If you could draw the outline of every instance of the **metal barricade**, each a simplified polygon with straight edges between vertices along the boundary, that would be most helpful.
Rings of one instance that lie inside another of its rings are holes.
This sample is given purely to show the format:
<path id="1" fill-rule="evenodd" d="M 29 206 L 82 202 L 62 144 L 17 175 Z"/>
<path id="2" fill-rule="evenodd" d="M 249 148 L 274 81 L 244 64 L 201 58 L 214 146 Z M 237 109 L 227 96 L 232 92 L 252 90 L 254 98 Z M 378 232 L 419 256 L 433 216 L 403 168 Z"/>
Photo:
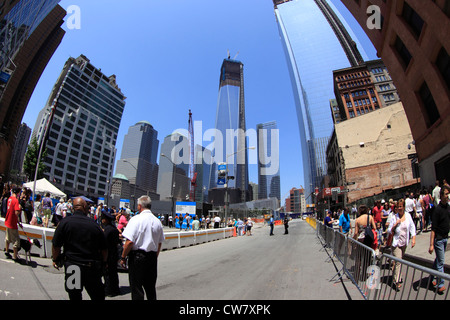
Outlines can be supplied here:
<path id="1" fill-rule="evenodd" d="M 373 289 L 372 280 L 373 270 L 376 265 L 376 255 L 373 249 L 350 237 L 346 237 L 346 255 L 344 261 L 344 270 L 347 275 L 357 287 L 365 299 L 370 299 L 373 293 Z"/>
<path id="2" fill-rule="evenodd" d="M 367 300 L 449 300 L 448 289 L 442 294 L 438 293 L 432 282 L 436 278 L 443 279 L 445 288 L 449 288 L 450 284 L 450 275 L 433 270 L 393 256 L 388 254 L 383 254 L 378 257 L 373 249 L 350 237 L 336 230 L 327 227 L 322 223 L 317 220 L 316 227 L 316 233 L 324 248 L 332 250 L 331 259 L 336 258 L 343 266 L 330 281 L 333 281 L 339 275 L 340 280 L 345 274 L 355 285 L 362 295 Z M 402 284 L 400 288 L 394 285 L 394 265 L 398 268 L 402 279 Z"/>
<path id="3" fill-rule="evenodd" d="M 400 259 L 388 254 L 383 254 L 378 262 L 379 270 L 377 270 L 378 274 L 375 275 L 377 287 L 374 299 L 379 300 L 449 300 L 448 289 L 441 294 L 437 293 L 437 289 L 433 284 L 433 279 L 440 278 L 444 280 L 444 286 L 449 289 L 450 275 Z M 400 288 L 396 287 L 394 279 L 394 272 L 395 268 L 399 268 L 400 282 Z"/>

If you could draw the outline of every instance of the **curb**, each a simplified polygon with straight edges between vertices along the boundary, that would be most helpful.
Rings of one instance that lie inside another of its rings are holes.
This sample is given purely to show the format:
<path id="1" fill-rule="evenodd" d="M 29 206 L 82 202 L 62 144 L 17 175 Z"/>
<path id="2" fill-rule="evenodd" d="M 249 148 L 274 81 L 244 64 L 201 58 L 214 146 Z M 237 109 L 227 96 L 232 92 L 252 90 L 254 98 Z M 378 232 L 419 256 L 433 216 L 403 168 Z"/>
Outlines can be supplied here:
<path id="1" fill-rule="evenodd" d="M 424 266 L 428 268 L 433 269 L 433 265 L 434 261 L 435 260 L 431 261 L 428 259 L 423 258 L 405 253 L 404 258 L 406 260 L 410 262 Z M 444 264 L 444 273 L 450 274 L 450 265 L 446 264 Z"/>

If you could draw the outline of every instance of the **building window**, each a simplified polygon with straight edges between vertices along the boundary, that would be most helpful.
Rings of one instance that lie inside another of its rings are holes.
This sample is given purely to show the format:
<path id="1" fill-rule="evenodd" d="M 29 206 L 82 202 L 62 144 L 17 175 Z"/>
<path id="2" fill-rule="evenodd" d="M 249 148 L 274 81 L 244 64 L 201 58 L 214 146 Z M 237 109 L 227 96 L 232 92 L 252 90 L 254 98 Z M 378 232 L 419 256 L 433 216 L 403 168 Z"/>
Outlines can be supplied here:
<path id="1" fill-rule="evenodd" d="M 405 70 L 407 69 L 409 65 L 412 58 L 412 56 L 400 38 L 397 36 L 394 46 L 397 52 L 403 63 L 403 66 Z"/>
<path id="2" fill-rule="evenodd" d="M 447 85 L 447 88 L 450 89 L 450 59 L 449 55 L 445 49 L 441 48 L 436 61 L 436 65 L 444 80 Z"/>
<path id="3" fill-rule="evenodd" d="M 424 24 L 424 22 L 422 18 L 418 15 L 416 11 L 413 10 L 407 2 L 404 2 L 403 13 L 402 11 L 402 16 L 407 23 L 411 28 L 416 39 L 418 39 L 419 38 L 423 28 Z"/>
<path id="4" fill-rule="evenodd" d="M 427 126 L 429 127 L 433 125 L 440 117 L 440 115 L 433 97 L 429 88 L 425 81 L 419 91 L 419 95 L 421 99 L 427 116 L 426 118 Z"/>

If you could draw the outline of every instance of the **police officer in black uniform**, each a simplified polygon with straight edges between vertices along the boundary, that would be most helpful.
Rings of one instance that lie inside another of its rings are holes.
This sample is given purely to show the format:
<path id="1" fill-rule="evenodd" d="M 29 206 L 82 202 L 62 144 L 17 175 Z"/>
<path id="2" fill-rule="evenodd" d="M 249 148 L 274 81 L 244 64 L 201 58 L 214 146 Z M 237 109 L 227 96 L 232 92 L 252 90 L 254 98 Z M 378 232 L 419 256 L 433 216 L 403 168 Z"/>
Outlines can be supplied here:
<path id="1" fill-rule="evenodd" d="M 102 280 L 103 268 L 105 267 L 107 258 L 107 246 L 105 236 L 100 226 L 87 216 L 89 211 L 86 201 L 81 198 L 76 198 L 73 202 L 74 215 L 62 219 L 55 231 L 53 239 L 52 255 L 54 267 L 58 269 L 64 264 L 65 270 L 65 289 L 69 296 L 70 300 L 81 300 L 84 287 L 92 300 L 105 300 L 104 286 Z M 63 247 L 64 253 L 60 254 Z"/>
<path id="2" fill-rule="evenodd" d="M 115 219 L 110 212 L 104 210 L 102 213 L 102 219 L 101 217 L 102 226 L 106 239 L 108 251 L 107 267 L 104 274 L 105 284 L 105 295 L 110 297 L 120 295 L 118 272 L 117 268 L 119 260 L 119 248 L 121 241 L 119 235 L 119 231 L 113 223 Z"/>

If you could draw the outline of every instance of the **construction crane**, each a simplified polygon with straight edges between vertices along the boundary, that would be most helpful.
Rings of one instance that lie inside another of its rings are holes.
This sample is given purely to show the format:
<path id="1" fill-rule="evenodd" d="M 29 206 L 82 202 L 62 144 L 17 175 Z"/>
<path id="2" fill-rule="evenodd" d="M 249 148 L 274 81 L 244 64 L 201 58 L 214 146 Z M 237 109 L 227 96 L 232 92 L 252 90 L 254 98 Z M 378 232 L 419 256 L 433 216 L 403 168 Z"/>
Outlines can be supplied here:
<path id="1" fill-rule="evenodd" d="M 193 126 L 192 113 L 190 109 L 189 110 L 189 126 L 190 148 L 190 162 L 189 167 L 190 187 L 190 193 L 189 197 L 190 201 L 195 201 L 195 191 L 197 174 L 195 171 L 195 159 L 194 138 L 194 131 Z"/>

